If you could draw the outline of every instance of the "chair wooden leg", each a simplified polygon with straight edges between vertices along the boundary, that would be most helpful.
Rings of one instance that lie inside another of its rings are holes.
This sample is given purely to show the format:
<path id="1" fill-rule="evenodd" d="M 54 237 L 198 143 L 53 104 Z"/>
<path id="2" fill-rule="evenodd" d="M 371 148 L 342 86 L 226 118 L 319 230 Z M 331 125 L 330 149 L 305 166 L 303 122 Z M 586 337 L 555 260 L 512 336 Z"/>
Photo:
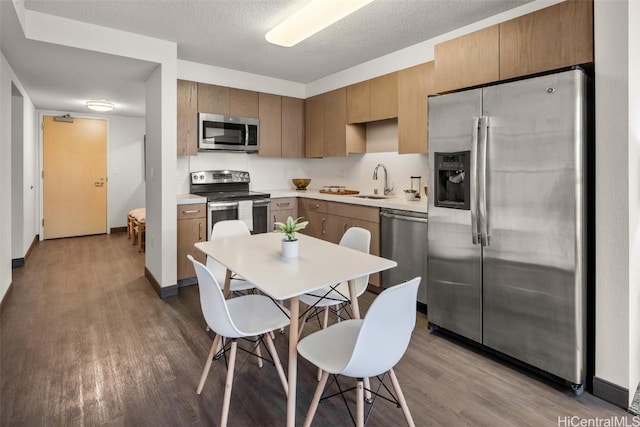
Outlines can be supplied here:
<path id="1" fill-rule="evenodd" d="M 364 427 L 364 383 L 362 378 L 357 378 L 357 391 L 356 404 L 357 402 L 356 411 L 356 427 Z"/>
<path id="2" fill-rule="evenodd" d="M 260 344 L 259 339 L 259 337 L 256 337 L 257 341 L 258 340 L 255 348 L 257 363 L 258 363 L 258 367 L 261 368 L 263 367 L 263 362 Z"/>
<path id="3" fill-rule="evenodd" d="M 276 369 L 281 381 L 285 393 L 288 397 L 288 383 L 280 359 L 278 355 L 272 339 L 269 334 L 265 334 L 264 338 L 268 349 L 274 362 Z"/>
<path id="4" fill-rule="evenodd" d="M 325 371 L 322 376 L 316 388 L 312 401 L 308 410 L 307 415 L 304 422 L 304 427 L 310 427 L 316 412 L 318 405 L 326 384 L 329 374 L 329 373 Z"/>
<path id="5" fill-rule="evenodd" d="M 231 348 L 230 355 L 228 363 L 228 369 L 226 379 L 222 411 L 220 426 L 225 427 L 227 426 L 230 401 L 235 366 L 235 362 L 237 349 L 237 340 L 234 339 L 231 344 Z"/>
<path id="6" fill-rule="evenodd" d="M 204 384 L 206 381 L 213 359 L 213 358 L 216 353 L 218 344 L 220 340 L 220 337 L 217 333 L 214 339 L 204 368 L 201 377 L 197 390 L 197 394 L 201 394 Z"/>
<path id="7" fill-rule="evenodd" d="M 324 310 L 322 329 L 326 329 L 328 325 L 329 309 L 327 305 Z M 323 371 L 319 368 L 318 367 L 317 376 L 317 381 L 320 381 L 322 376 Z"/>
<path id="8" fill-rule="evenodd" d="M 298 339 L 299 340 L 301 339 L 302 333 L 310 312 L 310 309 L 307 309 L 306 313 L 303 316 L 299 324 Z"/>
<path id="9" fill-rule="evenodd" d="M 399 402 L 403 411 L 408 427 L 415 427 L 415 425 L 403 394 L 393 368 L 389 372 L 390 377 Z"/>

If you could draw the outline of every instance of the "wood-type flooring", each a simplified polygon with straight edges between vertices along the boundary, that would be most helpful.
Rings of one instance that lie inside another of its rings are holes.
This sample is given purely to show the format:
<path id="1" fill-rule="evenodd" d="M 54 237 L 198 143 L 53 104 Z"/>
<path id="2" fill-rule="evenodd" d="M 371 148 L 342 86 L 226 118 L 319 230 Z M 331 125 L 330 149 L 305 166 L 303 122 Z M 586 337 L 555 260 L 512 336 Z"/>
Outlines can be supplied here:
<path id="1" fill-rule="evenodd" d="M 222 360 L 215 361 L 201 396 L 195 392 L 212 338 L 201 314 L 197 285 L 181 288 L 178 296 L 161 300 L 144 277 L 144 258 L 122 233 L 46 241 L 37 243 L 25 267 L 13 270 L 13 292 L 0 319 L 0 426 L 154 426 L 219 425 L 225 370 Z M 568 420 L 628 418 L 629 423 L 634 421 L 628 413 L 587 393 L 575 398 L 570 391 L 445 336 L 428 331 L 426 317 L 420 313 L 408 351 L 395 369 L 417 426 L 546 426 L 571 425 Z M 273 366 L 267 364 L 260 370 L 252 358 L 236 377 L 231 400 L 229 426 L 283 426 L 286 419 L 286 399 Z M 297 415 L 297 426 L 302 424 L 316 384 L 316 369 L 299 357 Z M 352 423 L 342 401 L 337 397 L 320 404 L 313 426 L 348 426 Z M 386 401 L 377 401 L 367 426 L 404 426 L 402 411 Z M 286 372 L 287 332 L 277 335 L 276 344 Z M 364 312 L 376 295 L 367 292 L 360 300 Z M 380 335 L 380 352 L 385 350 L 385 335 Z M 353 408 L 354 391 L 348 399 Z M 316 326 L 308 325 L 305 334 Z"/>

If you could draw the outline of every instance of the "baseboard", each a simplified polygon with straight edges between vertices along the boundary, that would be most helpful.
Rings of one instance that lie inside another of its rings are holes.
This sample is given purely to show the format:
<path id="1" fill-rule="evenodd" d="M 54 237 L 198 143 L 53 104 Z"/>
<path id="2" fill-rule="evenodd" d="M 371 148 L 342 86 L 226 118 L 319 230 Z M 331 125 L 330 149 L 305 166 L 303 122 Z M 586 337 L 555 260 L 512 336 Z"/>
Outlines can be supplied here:
<path id="1" fill-rule="evenodd" d="M 187 278 L 178 280 L 178 287 L 182 287 L 189 286 L 197 284 L 197 277 L 189 277 L 191 278 Z"/>
<path id="2" fill-rule="evenodd" d="M 594 376 L 593 381 L 593 395 L 608 402 L 627 410 L 628 408 L 628 404 L 629 390 L 625 388 L 609 382 L 603 379 Z"/>
<path id="3" fill-rule="evenodd" d="M 162 299 L 178 295 L 178 291 L 179 287 L 178 285 L 172 285 L 165 287 L 160 286 L 159 282 L 155 278 L 145 266 L 145 276 L 156 292 L 161 299 Z"/>
<path id="4" fill-rule="evenodd" d="M 15 268 L 19 268 L 24 267 L 28 259 L 29 258 L 34 247 L 39 241 L 39 235 L 35 235 L 35 236 L 29 247 L 29 248 L 26 253 L 24 258 L 20 258 L 12 259 L 12 269 Z"/>
<path id="5" fill-rule="evenodd" d="M 111 233 L 124 232 L 128 231 L 126 226 L 124 227 L 114 227 L 110 229 Z"/>
<path id="6" fill-rule="evenodd" d="M 2 298 L 2 300 L 0 303 L 0 314 L 1 316 L 5 309 L 8 304 L 8 302 L 13 290 L 13 283 L 10 283 L 10 284 L 5 294 Z"/>

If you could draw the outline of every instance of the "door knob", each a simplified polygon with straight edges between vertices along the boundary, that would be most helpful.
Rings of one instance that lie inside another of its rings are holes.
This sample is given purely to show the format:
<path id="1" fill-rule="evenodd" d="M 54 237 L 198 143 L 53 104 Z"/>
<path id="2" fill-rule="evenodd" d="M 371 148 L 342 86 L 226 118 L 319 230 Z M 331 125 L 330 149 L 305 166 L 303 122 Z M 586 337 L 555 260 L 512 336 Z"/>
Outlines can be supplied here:
<path id="1" fill-rule="evenodd" d="M 100 178 L 100 180 L 93 183 L 97 187 L 103 187 L 104 185 L 104 178 Z"/>

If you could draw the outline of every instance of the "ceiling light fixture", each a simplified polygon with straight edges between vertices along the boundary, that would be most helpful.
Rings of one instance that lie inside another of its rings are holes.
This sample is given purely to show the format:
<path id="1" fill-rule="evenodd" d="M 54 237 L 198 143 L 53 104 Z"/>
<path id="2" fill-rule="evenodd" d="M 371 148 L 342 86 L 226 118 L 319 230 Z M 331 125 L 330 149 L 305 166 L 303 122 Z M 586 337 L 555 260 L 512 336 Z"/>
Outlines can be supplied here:
<path id="1" fill-rule="evenodd" d="M 285 47 L 291 47 L 368 4 L 374 0 L 313 0 L 279 24 L 267 33 L 266 32 L 265 38 L 268 42 Z"/>
<path id="2" fill-rule="evenodd" d="M 89 109 L 100 112 L 105 112 L 112 111 L 114 108 L 114 103 L 108 101 L 104 99 L 99 99 L 101 100 L 91 100 L 86 102 L 86 105 Z"/>

